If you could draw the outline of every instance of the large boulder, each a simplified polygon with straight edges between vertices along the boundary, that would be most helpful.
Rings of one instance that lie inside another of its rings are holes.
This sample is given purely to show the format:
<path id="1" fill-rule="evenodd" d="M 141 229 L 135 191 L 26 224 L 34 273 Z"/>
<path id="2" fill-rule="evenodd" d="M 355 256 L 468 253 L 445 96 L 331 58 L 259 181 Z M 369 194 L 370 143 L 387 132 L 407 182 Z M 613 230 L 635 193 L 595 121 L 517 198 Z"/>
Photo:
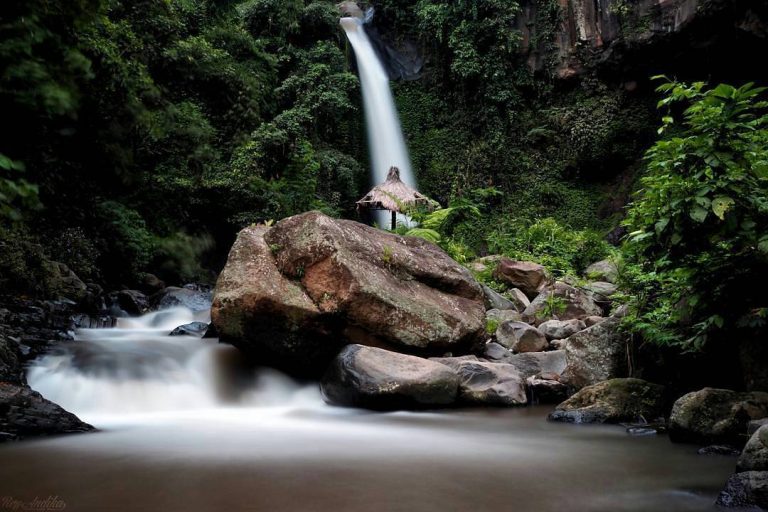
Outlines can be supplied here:
<path id="1" fill-rule="evenodd" d="M 588 266 L 585 271 L 585 274 L 588 279 L 615 284 L 617 282 L 619 273 L 617 265 L 612 261 L 607 259 L 599 261 Z"/>
<path id="2" fill-rule="evenodd" d="M 747 426 L 749 421 L 768 417 L 768 392 L 738 392 L 724 389 L 704 388 L 704 389 L 686 394 L 676 401 L 671 412 L 669 431 L 671 439 L 676 442 L 688 442 L 702 444 L 729 444 L 742 447 L 746 441 Z"/>
<path id="3" fill-rule="evenodd" d="M 38 393 L 25 386 L 20 386 L 8 383 L 0 383 L 0 439 L 15 439 L 27 437 L 92 431 L 93 427 L 81 421 L 77 417 L 44 398 Z"/>
<path id="4" fill-rule="evenodd" d="M 763 426 L 756 431 L 750 438 L 745 447 L 737 463 L 737 472 L 750 471 L 768 471 L 768 426 Z"/>
<path id="5" fill-rule="evenodd" d="M 310 212 L 283 220 L 271 228 L 251 226 L 239 234 L 217 283 L 212 311 L 212 319 L 221 337 L 249 353 L 285 360 L 293 367 L 297 364 L 319 368 L 328 362 L 327 356 L 345 343 L 358 343 L 424 354 L 468 349 L 483 338 L 485 327 L 484 293 L 467 269 L 459 265 L 437 246 L 419 238 L 394 235 L 353 221 L 335 220 L 318 212 Z"/>
<path id="6" fill-rule="evenodd" d="M 498 343 L 516 353 L 531 352 L 537 352 L 545 350 L 548 345 L 547 340 L 543 333 L 536 328 L 523 322 L 509 321 L 499 325 L 495 333 Z"/>
<path id="7" fill-rule="evenodd" d="M 584 321 L 577 319 L 573 319 L 571 320 L 549 320 L 539 325 L 538 328 L 544 334 L 548 340 L 554 340 L 565 339 L 578 332 L 583 330 L 587 327 Z"/>
<path id="8" fill-rule="evenodd" d="M 527 403 L 526 389 L 525 382 L 514 366 L 508 364 L 465 360 L 458 365 L 457 370 L 460 379 L 459 388 L 459 401 L 470 404 L 477 404 L 507 406 L 522 405 Z"/>
<path id="9" fill-rule="evenodd" d="M 321 382 L 321 390 L 326 401 L 330 404 L 381 410 L 412 409 L 447 405 L 454 402 L 458 393 L 459 378 L 454 370 L 443 364 L 418 357 L 360 345 L 347 345 L 332 362 Z"/>
<path id="10" fill-rule="evenodd" d="M 548 282 L 548 276 L 544 266 L 531 262 L 510 260 L 509 258 L 501 258 L 494 271 L 494 278 L 522 291 L 527 297 L 531 298 L 535 297 L 538 293 Z"/>
<path id="11" fill-rule="evenodd" d="M 579 389 L 605 380 L 627 376 L 627 358 L 628 336 L 619 329 L 620 319 L 612 317 L 585 330 L 579 332 L 569 337 L 565 343 L 566 367 L 562 376 L 563 382 L 572 388 Z"/>
<path id="12" fill-rule="evenodd" d="M 754 510 L 754 507 L 760 507 L 761 510 L 768 509 L 768 471 L 747 471 L 733 474 L 729 479 L 724 490 L 719 494 L 716 504 L 724 507 Z"/>
<path id="13" fill-rule="evenodd" d="M 573 423 L 601 423 L 644 422 L 654 420 L 664 415 L 664 409 L 663 386 L 650 383 L 643 380 L 631 378 L 619 378 L 609 380 L 583 388 L 567 400 L 559 405 L 549 417 L 550 421 L 557 421 Z"/>
<path id="14" fill-rule="evenodd" d="M 573 319 L 584 319 L 590 316 L 601 316 L 603 311 L 590 294 L 577 288 L 562 282 L 558 282 L 543 289 L 525 310 L 524 315 L 531 318 L 568 320 Z"/>

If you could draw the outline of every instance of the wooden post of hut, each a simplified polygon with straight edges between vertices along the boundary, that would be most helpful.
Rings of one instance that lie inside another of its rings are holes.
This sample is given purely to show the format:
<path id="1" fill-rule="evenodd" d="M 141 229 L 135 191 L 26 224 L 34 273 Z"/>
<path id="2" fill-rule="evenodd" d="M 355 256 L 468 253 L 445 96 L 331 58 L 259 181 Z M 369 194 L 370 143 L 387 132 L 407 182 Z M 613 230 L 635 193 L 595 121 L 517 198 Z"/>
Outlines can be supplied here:
<path id="1" fill-rule="evenodd" d="M 391 230 L 395 230 L 397 226 L 397 213 L 406 213 L 407 209 L 413 206 L 420 206 L 431 207 L 434 203 L 428 197 L 409 187 L 400 179 L 400 172 L 398 168 L 393 166 L 389 170 L 386 181 L 381 184 L 377 185 L 360 200 L 356 203 L 358 209 L 375 210 L 387 210 L 391 212 Z"/>

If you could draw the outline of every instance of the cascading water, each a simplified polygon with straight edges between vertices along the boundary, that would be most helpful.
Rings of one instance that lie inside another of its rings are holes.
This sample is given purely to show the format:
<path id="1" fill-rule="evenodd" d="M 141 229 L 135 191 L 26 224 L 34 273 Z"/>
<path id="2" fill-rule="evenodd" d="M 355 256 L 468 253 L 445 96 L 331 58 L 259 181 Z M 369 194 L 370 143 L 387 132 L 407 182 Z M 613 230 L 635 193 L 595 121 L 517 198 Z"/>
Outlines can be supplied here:
<path id="1" fill-rule="evenodd" d="M 210 322 L 209 311 L 194 312 L 182 306 L 155 312 L 136 318 L 120 318 L 113 329 L 82 329 L 76 332 L 76 341 L 59 345 L 54 351 L 33 362 L 28 371 L 28 382 L 35 390 L 84 419 L 97 425 L 110 422 L 119 415 L 230 407 L 323 407 L 317 386 L 300 386 L 284 375 L 265 369 L 249 370 L 234 347 L 221 344 L 215 339 L 202 339 L 192 336 L 168 336 L 175 327 L 195 321 Z"/>
<path id="2" fill-rule="evenodd" d="M 370 511 L 412 510 L 435 512 L 450 510 L 506 510 L 512 502 L 517 509 L 544 512 L 572 510 L 643 512 L 649 510 L 707 511 L 734 464 L 730 458 L 698 457 L 696 450 L 671 444 L 663 437 L 628 439 L 623 429 L 600 426 L 580 429 L 544 421 L 549 408 L 377 414 L 323 405 L 317 385 L 300 385 L 273 370 L 255 370 L 243 364 L 237 351 L 212 339 L 168 335 L 176 325 L 207 318 L 207 314 L 176 308 L 118 321 L 117 328 L 79 331 L 75 342 L 68 342 L 33 363 L 27 375 L 30 386 L 100 429 L 100 433 L 61 437 L 0 447 L 0 495 L 30 502 L 37 496 L 57 496 L 66 501 L 67 510 L 127 512 L 154 510 L 209 512 L 213 510 L 265 510 L 287 512 L 299 510 Z"/>
<path id="3" fill-rule="evenodd" d="M 409 155 L 391 90 L 388 75 L 377 55 L 365 31 L 364 24 L 366 20 L 356 17 L 343 17 L 340 22 L 355 53 L 361 85 L 371 160 L 371 174 L 374 185 L 384 182 L 391 166 L 399 167 L 401 180 L 413 189 L 417 189 L 417 183 L 412 171 Z M 387 212 L 380 212 L 376 219 L 380 226 L 388 226 Z M 402 215 L 398 216 L 399 222 L 406 222 L 406 217 Z M 373 11 L 369 10 L 365 19 L 369 19 Z"/>

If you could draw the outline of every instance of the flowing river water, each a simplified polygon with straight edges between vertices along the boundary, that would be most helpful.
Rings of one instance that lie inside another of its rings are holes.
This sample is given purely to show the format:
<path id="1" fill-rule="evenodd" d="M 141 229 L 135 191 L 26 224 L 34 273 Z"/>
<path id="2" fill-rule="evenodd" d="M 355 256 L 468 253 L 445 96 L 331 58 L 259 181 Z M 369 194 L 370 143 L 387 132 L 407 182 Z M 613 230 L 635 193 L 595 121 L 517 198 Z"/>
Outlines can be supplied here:
<path id="1" fill-rule="evenodd" d="M 99 432 L 0 445 L 0 511 L 44 499 L 73 511 L 291 511 L 514 511 L 529 512 L 566 511 L 714 511 L 713 500 L 734 467 L 735 458 L 697 455 L 695 446 L 672 445 L 666 437 L 630 437 L 616 426 L 577 426 L 549 423 L 544 419 L 550 408 L 485 409 L 386 414 L 331 407 L 323 404 L 316 384 L 299 384 L 274 371 L 250 369 L 241 363 L 235 350 L 212 339 L 167 336 L 174 326 L 206 316 L 178 308 L 122 322 L 114 329 L 80 331 L 76 340 L 34 363 L 28 375 L 31 386 L 99 428 Z"/>

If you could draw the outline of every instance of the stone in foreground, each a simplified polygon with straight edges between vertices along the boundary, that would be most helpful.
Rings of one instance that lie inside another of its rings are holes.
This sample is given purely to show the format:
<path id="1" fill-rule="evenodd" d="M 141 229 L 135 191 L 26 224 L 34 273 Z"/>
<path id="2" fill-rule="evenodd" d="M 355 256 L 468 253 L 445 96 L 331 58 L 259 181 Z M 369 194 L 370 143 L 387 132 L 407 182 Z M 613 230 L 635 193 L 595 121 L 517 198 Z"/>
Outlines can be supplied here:
<path id="1" fill-rule="evenodd" d="M 25 386 L 20 386 L 7 383 L 0 383 L 0 438 L 18 439 L 27 437 L 86 432 L 94 430 L 92 426 L 81 421 L 73 414 L 44 398 L 38 393 Z"/>
<path id="2" fill-rule="evenodd" d="M 549 420 L 572 423 L 610 423 L 633 422 L 648 422 L 664 415 L 663 386 L 650 383 L 640 379 L 628 378 L 619 378 L 606 381 L 583 388 L 566 401 L 557 406 L 556 410 L 549 415 Z"/>
<path id="3" fill-rule="evenodd" d="M 459 378 L 454 370 L 438 362 L 377 348 L 358 345 L 349 345 L 342 350 L 332 362 L 321 382 L 321 390 L 326 401 L 330 404 L 379 410 L 418 409 L 452 404 L 456 400 L 459 384 Z"/>
<path id="4" fill-rule="evenodd" d="M 409 352 L 436 354 L 469 348 L 483 337 L 485 326 L 484 292 L 468 270 L 455 262 L 437 246 L 419 238 L 398 236 L 352 221 L 332 219 L 318 212 L 310 212 L 282 220 L 271 228 L 254 226 L 245 229 L 239 234 L 217 283 L 212 311 L 212 319 L 222 339 L 235 345 L 257 362 L 275 364 L 289 370 L 308 369 L 318 373 L 345 343 L 381 346 Z"/>
<path id="5" fill-rule="evenodd" d="M 747 426 L 750 421 L 768 417 L 768 392 L 747 392 L 743 393 L 725 389 L 705 388 L 704 389 L 686 394 L 675 402 L 670 417 L 670 438 L 676 442 L 688 442 L 702 444 L 729 444 L 742 447 L 746 441 Z"/>
<path id="6" fill-rule="evenodd" d="M 759 429 L 751 436 L 739 458 L 737 465 L 737 472 L 752 471 L 768 471 L 768 426 L 764 426 Z"/>
<path id="7" fill-rule="evenodd" d="M 723 507 L 736 508 L 744 508 L 759 507 L 762 509 L 768 509 L 768 471 L 749 471 L 733 474 L 729 479 L 724 490 L 720 493 L 716 504 Z"/>
<path id="8" fill-rule="evenodd" d="M 524 380 L 512 365 L 500 363 L 473 361 L 466 360 L 460 363 L 457 370 L 460 379 L 459 390 L 459 401 L 470 404 L 507 406 L 522 405 L 527 404 L 526 388 Z"/>

